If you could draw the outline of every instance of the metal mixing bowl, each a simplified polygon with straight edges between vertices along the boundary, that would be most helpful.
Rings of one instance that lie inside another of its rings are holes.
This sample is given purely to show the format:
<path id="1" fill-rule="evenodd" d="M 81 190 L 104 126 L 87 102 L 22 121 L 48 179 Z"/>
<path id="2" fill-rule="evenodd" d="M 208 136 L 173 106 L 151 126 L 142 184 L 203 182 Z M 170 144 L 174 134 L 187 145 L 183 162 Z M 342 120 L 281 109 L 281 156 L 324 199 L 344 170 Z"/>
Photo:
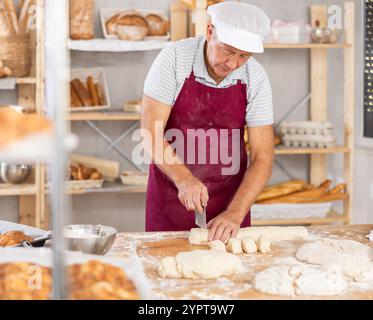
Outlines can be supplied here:
<path id="1" fill-rule="evenodd" d="M 27 179 L 30 174 L 32 169 L 32 165 L 18 164 L 8 164 L 4 162 L 0 163 L 0 176 L 2 181 L 6 183 L 14 184 L 18 184 L 23 182 Z"/>
<path id="2" fill-rule="evenodd" d="M 64 227 L 64 237 L 66 240 L 67 250 L 78 251 L 85 253 L 92 254 L 103 255 L 109 251 L 113 244 L 116 237 L 117 230 L 111 227 L 99 225 L 69 225 Z"/>

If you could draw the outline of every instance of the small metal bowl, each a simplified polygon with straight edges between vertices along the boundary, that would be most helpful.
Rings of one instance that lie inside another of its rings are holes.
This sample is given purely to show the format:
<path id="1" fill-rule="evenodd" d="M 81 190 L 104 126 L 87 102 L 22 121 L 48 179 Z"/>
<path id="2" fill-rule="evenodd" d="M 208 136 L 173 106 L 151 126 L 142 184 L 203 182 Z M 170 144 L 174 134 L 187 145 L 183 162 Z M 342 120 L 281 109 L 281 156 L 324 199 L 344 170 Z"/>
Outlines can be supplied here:
<path id="1" fill-rule="evenodd" d="M 69 225 L 64 227 L 64 237 L 66 240 L 67 250 L 76 251 L 80 251 L 84 253 L 90 254 L 103 255 L 107 253 L 112 246 L 116 238 L 117 230 L 111 227 L 99 225 Z"/>
<path id="2" fill-rule="evenodd" d="M 2 162 L 0 165 L 0 176 L 2 181 L 6 183 L 13 184 L 18 184 L 22 183 L 27 179 L 30 174 L 32 169 L 32 165 L 18 164 L 9 164 Z"/>

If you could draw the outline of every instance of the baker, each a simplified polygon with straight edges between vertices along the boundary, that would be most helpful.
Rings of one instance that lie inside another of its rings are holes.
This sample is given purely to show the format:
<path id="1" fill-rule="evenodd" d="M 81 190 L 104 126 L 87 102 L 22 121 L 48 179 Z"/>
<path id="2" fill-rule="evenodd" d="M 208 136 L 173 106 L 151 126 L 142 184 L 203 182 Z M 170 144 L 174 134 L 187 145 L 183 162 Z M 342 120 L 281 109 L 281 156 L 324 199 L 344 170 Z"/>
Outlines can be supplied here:
<path id="1" fill-rule="evenodd" d="M 271 174 L 273 161 L 273 114 L 271 85 L 265 71 L 252 54 L 263 52 L 263 39 L 269 31 L 270 21 L 262 10 L 252 5 L 235 2 L 223 2 L 208 7 L 209 20 L 206 36 L 186 39 L 167 45 L 156 58 L 147 76 L 144 87 L 142 127 L 151 133 L 153 147 L 147 149 L 153 158 L 150 167 L 146 204 L 146 231 L 173 231 L 188 230 L 196 226 L 194 216 L 195 211 L 202 213 L 205 206 L 209 232 L 209 240 L 221 240 L 225 242 L 236 235 L 240 227 L 251 226 L 250 208 L 264 187 Z M 248 128 L 250 164 L 245 149 L 244 132 L 245 124 Z M 156 145 L 164 147 L 159 155 Z M 228 165 L 226 160 L 231 157 L 232 162 Z M 197 133 L 192 139 L 189 132 Z M 175 161 L 168 161 L 172 157 Z"/>

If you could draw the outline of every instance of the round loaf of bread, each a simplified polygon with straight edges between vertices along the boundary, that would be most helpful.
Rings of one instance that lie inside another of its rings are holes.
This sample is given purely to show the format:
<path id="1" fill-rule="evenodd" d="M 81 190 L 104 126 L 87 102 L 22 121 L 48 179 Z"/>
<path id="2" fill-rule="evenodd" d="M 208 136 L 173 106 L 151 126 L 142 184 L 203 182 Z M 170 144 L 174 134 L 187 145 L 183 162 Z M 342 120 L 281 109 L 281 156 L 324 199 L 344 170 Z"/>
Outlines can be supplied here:
<path id="1" fill-rule="evenodd" d="M 150 13 L 145 17 L 149 25 L 149 36 L 162 36 L 167 35 L 167 33 L 169 29 L 169 23 L 167 19 L 166 19 L 162 16 L 154 13 Z"/>
<path id="2" fill-rule="evenodd" d="M 116 32 L 119 38 L 123 40 L 131 40 L 135 41 L 142 40 L 148 35 L 149 31 L 149 26 L 147 20 L 141 15 L 142 14 L 132 10 L 127 13 L 122 13 L 120 17 L 117 19 L 116 26 Z"/>
<path id="3" fill-rule="evenodd" d="M 111 35 L 116 35 L 116 24 L 117 20 L 120 16 L 122 14 L 116 14 L 108 20 L 106 22 L 106 29 L 108 34 Z"/>

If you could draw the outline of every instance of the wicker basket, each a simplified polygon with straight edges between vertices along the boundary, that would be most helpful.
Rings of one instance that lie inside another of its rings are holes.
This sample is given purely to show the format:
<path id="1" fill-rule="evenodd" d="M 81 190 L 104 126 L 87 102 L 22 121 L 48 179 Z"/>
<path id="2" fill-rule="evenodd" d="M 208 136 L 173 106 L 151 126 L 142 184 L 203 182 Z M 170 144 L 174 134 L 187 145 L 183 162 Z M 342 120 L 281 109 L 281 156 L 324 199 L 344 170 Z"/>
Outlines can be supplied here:
<path id="1" fill-rule="evenodd" d="M 31 64 L 30 43 L 29 36 L 25 35 L 21 35 L 17 36 L 5 37 L 0 37 L 0 59 L 4 64 L 6 66 L 11 69 L 13 77 L 24 77 L 29 76 Z"/>

